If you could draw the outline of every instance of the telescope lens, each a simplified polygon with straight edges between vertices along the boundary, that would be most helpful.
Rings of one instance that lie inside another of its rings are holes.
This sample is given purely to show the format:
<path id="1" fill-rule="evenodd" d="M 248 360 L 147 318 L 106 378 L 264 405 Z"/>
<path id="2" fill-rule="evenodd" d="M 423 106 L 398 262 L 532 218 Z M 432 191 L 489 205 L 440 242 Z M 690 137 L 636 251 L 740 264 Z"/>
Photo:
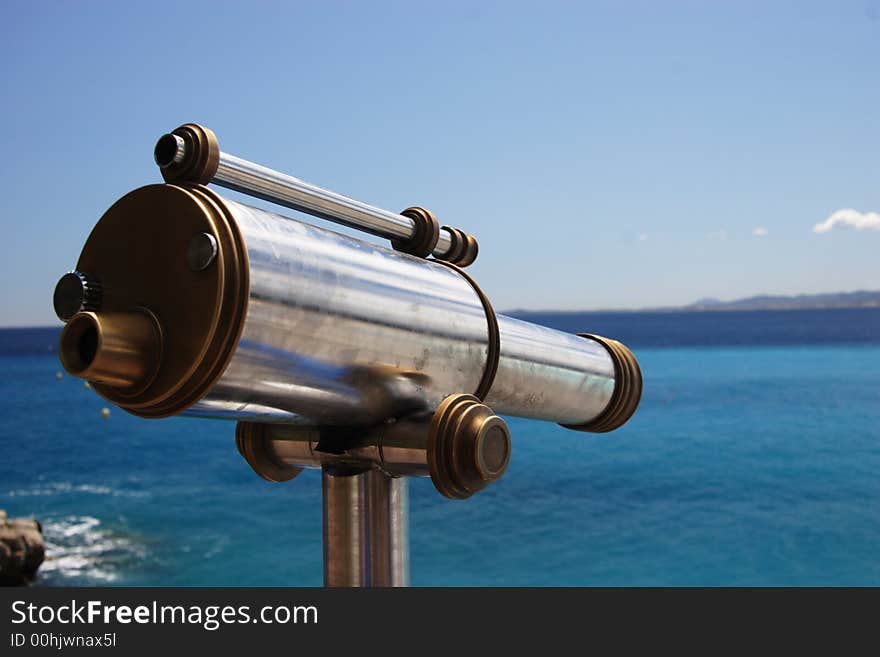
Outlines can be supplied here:
<path id="1" fill-rule="evenodd" d="M 161 352 L 161 333 L 156 320 L 149 312 L 81 312 L 70 320 L 61 335 L 60 356 L 63 365 L 70 374 L 112 387 L 122 388 L 128 391 L 141 389 L 149 385 L 155 375 Z"/>
<path id="2" fill-rule="evenodd" d="M 74 374 L 86 370 L 93 362 L 97 353 L 99 338 L 96 326 L 84 316 L 69 324 L 62 336 L 62 353 L 65 358 L 67 367 Z"/>
<path id="3" fill-rule="evenodd" d="M 183 160 L 185 144 L 183 139 L 176 135 L 169 133 L 159 138 L 154 149 L 154 158 L 157 165 L 162 168 L 166 168 Z"/>
<path id="4" fill-rule="evenodd" d="M 97 352 L 98 344 L 98 336 L 97 331 L 94 326 L 89 326 L 80 337 L 77 343 L 77 350 L 79 359 L 83 364 L 83 368 L 87 367 L 94 359 Z"/>

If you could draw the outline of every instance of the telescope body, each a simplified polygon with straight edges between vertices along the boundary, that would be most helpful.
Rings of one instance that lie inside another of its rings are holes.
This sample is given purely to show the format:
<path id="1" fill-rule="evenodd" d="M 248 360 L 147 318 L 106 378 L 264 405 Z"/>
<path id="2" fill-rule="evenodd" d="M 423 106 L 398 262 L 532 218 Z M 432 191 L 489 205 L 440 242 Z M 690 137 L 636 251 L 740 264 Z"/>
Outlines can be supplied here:
<path id="1" fill-rule="evenodd" d="M 569 334 L 498 314 L 477 282 L 463 269 L 474 262 L 480 249 L 474 236 L 455 226 L 443 225 L 426 207 L 410 206 L 398 215 L 221 151 L 213 131 L 197 124 L 185 124 L 159 138 L 153 155 L 166 183 L 137 188 L 114 203 L 96 224 L 81 252 L 76 269 L 62 276 L 55 289 L 54 308 L 65 324 L 58 353 L 68 373 L 89 380 L 97 393 L 126 411 L 145 418 L 185 415 L 234 420 L 237 451 L 259 476 L 274 482 L 290 481 L 306 468 L 322 469 L 324 580 L 327 586 L 403 586 L 408 585 L 407 476 L 429 476 L 442 496 L 464 500 L 502 477 L 511 459 L 510 431 L 501 414 L 553 421 L 575 430 L 600 433 L 621 427 L 635 412 L 642 390 L 641 372 L 633 354 L 620 342 L 590 334 Z M 391 245 L 380 246 L 226 198 L 206 186 L 209 182 L 389 240 Z"/>
<path id="2" fill-rule="evenodd" d="M 452 393 L 473 393 L 483 385 L 497 349 L 497 370 L 483 401 L 498 413 L 549 420 L 578 428 L 609 412 L 629 376 L 621 362 L 619 343 L 565 333 L 497 314 L 497 336 L 492 335 L 491 306 L 474 282 L 458 268 L 404 254 L 225 198 L 204 186 L 163 184 L 139 188 L 120 199 L 101 218 L 85 244 L 76 268 L 87 290 L 100 289 L 100 298 L 69 319 L 61 340 L 61 359 L 69 373 L 91 380 L 104 398 L 141 417 L 161 417 L 179 414 L 257 422 L 328 426 L 371 426 L 414 413 L 430 412 Z"/>

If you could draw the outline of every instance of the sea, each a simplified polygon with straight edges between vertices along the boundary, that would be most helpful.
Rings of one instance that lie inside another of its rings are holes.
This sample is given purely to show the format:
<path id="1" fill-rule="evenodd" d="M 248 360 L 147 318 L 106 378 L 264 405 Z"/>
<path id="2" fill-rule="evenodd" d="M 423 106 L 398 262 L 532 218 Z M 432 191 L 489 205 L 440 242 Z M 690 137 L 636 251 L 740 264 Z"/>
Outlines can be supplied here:
<path id="1" fill-rule="evenodd" d="M 880 308 L 741 312 L 529 313 L 528 319 L 564 330 L 598 333 L 619 339 L 634 349 L 644 373 L 644 394 L 638 411 L 625 427 L 604 435 L 579 434 L 546 422 L 509 418 L 514 452 L 505 477 L 466 502 L 441 498 L 428 478 L 410 481 L 411 577 L 414 586 L 501 586 L 880 585 Z M 191 586 L 321 586 L 321 473 L 309 470 L 291 482 L 273 485 L 258 478 L 235 451 L 232 422 L 178 418 L 144 421 L 109 405 L 80 380 L 62 374 L 57 353 L 58 328 L 0 329 L 0 506 L 11 516 L 33 516 L 43 524 L 48 552 L 36 585 Z"/>

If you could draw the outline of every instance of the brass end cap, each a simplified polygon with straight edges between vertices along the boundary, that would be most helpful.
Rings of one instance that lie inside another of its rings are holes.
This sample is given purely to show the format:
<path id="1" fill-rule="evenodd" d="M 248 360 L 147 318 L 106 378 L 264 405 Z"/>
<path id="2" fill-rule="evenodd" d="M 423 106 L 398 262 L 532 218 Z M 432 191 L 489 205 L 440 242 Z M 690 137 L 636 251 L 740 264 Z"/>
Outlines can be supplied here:
<path id="1" fill-rule="evenodd" d="M 478 242 L 474 236 L 454 227 L 448 226 L 441 227 L 451 235 L 451 245 L 449 251 L 442 259 L 463 268 L 472 264 L 477 258 L 479 251 Z"/>
<path id="2" fill-rule="evenodd" d="M 161 171 L 164 181 L 171 183 L 185 183 L 209 184 L 218 170 L 220 155 L 219 144 L 215 134 L 208 128 L 190 122 L 160 137 L 154 149 L 154 158 Z"/>
<path id="3" fill-rule="evenodd" d="M 427 444 L 427 458 L 432 481 L 441 494 L 452 499 L 465 499 L 501 478 L 508 466 L 511 452 L 510 434 L 506 422 L 473 395 L 455 394 L 445 398 L 432 417 Z"/>
<path id="4" fill-rule="evenodd" d="M 269 444 L 269 435 L 265 424 L 241 421 L 237 423 L 235 436 L 236 446 L 240 454 L 251 467 L 257 475 L 270 482 L 277 483 L 288 481 L 296 477 L 302 472 L 302 468 L 285 464 L 278 460 Z"/>
<path id="5" fill-rule="evenodd" d="M 620 427 L 630 419 L 639 405 L 643 386 L 641 370 L 633 353 L 623 344 L 618 341 L 593 334 L 579 333 L 579 336 L 598 342 L 608 351 L 614 364 L 615 378 L 614 390 L 606 407 L 598 416 L 589 422 L 581 425 L 560 425 L 566 428 L 584 432 L 599 433 L 609 432 Z"/>
<path id="6" fill-rule="evenodd" d="M 428 256 L 433 252 L 439 238 L 440 225 L 434 214 L 429 210 L 423 207 L 413 206 L 405 209 L 400 214 L 414 220 L 415 234 L 409 239 L 395 239 L 390 242 L 394 250 L 423 258 Z"/>
<path id="7" fill-rule="evenodd" d="M 223 200 L 206 187 L 155 184 L 130 192 L 110 207 L 91 232 L 77 263 L 75 271 L 88 273 L 88 280 L 101 282 L 103 289 L 98 309 L 71 316 L 62 337 L 61 358 L 69 373 L 90 380 L 96 392 L 107 400 L 140 417 L 165 417 L 179 413 L 200 400 L 220 377 L 231 360 L 242 331 L 247 308 L 249 281 L 247 250 L 235 220 Z M 62 315 L 81 305 L 91 306 L 97 301 L 75 277 L 65 276 L 57 295 Z M 206 239 L 215 250 L 196 249 L 195 260 L 190 257 L 192 244 Z M 158 333 L 159 350 L 148 345 L 153 339 L 148 328 Z"/>

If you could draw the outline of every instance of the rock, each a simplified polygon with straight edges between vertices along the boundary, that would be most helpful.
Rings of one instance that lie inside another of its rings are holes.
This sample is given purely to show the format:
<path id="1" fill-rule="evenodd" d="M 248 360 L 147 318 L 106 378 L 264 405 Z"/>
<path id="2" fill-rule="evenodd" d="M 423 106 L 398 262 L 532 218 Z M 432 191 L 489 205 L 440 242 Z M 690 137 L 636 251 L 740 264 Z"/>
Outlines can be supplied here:
<path id="1" fill-rule="evenodd" d="M 7 519 L 6 512 L 0 509 L 0 586 L 24 585 L 32 581 L 35 577 L 38 569 L 45 557 L 45 546 L 40 523 L 33 519 Z"/>

